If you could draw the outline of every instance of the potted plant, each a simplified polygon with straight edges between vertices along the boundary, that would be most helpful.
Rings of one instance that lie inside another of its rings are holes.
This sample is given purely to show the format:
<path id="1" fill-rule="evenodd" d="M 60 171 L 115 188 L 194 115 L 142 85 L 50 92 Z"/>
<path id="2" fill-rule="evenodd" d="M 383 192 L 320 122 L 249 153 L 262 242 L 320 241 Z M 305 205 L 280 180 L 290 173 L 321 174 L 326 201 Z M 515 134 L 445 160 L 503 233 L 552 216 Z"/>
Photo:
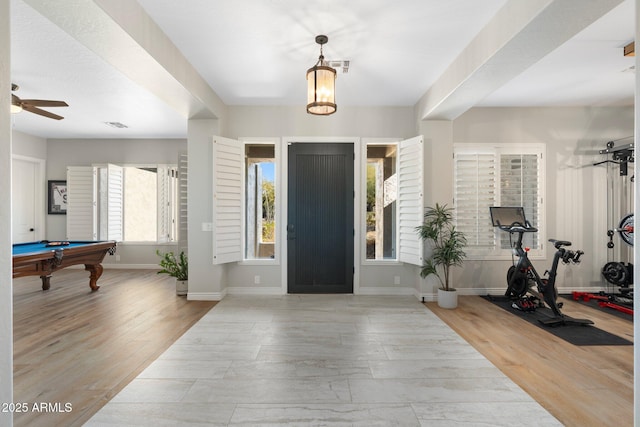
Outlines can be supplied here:
<path id="1" fill-rule="evenodd" d="M 185 253 L 181 252 L 177 258 L 173 252 L 162 253 L 157 249 L 156 254 L 162 258 L 159 263 L 161 270 L 156 274 L 167 274 L 176 279 L 176 295 L 187 295 L 188 285 L 188 260 Z"/>
<path id="2" fill-rule="evenodd" d="M 466 256 L 464 249 L 466 245 L 466 238 L 462 232 L 458 231 L 453 223 L 453 209 L 436 203 L 435 207 L 429 207 L 425 212 L 422 225 L 416 227 L 416 231 L 422 240 L 428 241 L 431 245 L 431 255 L 425 260 L 420 273 L 421 277 L 425 278 L 430 275 L 435 275 L 441 284 L 438 290 L 438 305 L 444 308 L 457 308 L 457 292 L 450 285 L 451 266 L 461 266 Z"/>

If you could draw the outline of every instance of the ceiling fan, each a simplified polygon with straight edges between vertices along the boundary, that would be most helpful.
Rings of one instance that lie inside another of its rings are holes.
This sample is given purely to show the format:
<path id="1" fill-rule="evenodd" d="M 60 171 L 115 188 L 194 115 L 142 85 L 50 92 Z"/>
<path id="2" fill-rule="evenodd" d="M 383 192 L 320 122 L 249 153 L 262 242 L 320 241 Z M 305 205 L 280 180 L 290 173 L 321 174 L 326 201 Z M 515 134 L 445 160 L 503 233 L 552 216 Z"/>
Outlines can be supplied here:
<path id="1" fill-rule="evenodd" d="M 11 102 L 12 112 L 18 112 L 22 110 L 57 120 L 63 119 L 63 117 L 41 109 L 37 107 L 68 107 L 67 103 L 63 101 L 27 99 L 21 99 L 12 93 L 11 98 Z M 11 90 L 15 91 L 19 89 L 18 85 L 12 83 Z"/>

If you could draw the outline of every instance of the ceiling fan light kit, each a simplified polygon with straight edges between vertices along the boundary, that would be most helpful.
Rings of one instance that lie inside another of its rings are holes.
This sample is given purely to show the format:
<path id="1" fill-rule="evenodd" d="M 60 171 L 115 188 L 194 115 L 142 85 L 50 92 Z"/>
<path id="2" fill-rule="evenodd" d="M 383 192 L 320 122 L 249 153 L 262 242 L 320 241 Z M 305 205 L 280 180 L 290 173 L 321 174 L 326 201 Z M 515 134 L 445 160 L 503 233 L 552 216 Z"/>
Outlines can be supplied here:
<path id="1" fill-rule="evenodd" d="M 11 107 L 10 111 L 12 115 L 13 114 L 19 113 L 24 110 L 23 109 L 21 104 L 19 100 L 16 96 L 12 94 L 11 97 Z"/>
<path id="2" fill-rule="evenodd" d="M 48 111 L 43 110 L 37 107 L 68 107 L 67 103 L 63 101 L 28 99 L 21 99 L 12 93 L 11 104 L 11 113 L 18 113 L 24 110 L 35 114 L 57 120 L 63 119 L 64 117 L 55 114 Z M 11 90 L 15 91 L 19 89 L 18 85 L 12 83 Z"/>
<path id="3" fill-rule="evenodd" d="M 320 46 L 320 55 L 317 63 L 311 68 L 307 70 L 306 79 L 307 77 L 307 103 L 307 113 L 317 115 L 328 115 L 332 114 L 337 110 L 337 106 L 335 102 L 335 88 L 336 70 L 325 64 L 323 53 L 322 46 L 328 42 L 328 37 L 325 35 L 318 35 L 315 40 Z"/>

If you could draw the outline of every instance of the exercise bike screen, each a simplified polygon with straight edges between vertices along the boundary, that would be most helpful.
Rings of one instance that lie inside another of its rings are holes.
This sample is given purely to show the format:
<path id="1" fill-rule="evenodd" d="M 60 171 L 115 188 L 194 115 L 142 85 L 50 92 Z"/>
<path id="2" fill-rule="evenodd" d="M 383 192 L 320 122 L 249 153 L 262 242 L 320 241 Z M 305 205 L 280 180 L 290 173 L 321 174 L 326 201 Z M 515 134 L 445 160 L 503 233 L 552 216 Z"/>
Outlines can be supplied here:
<path id="1" fill-rule="evenodd" d="M 493 226 L 496 227 L 501 225 L 504 226 L 509 226 L 516 222 L 525 225 L 526 221 L 525 215 L 523 207 L 490 207 L 490 212 Z"/>

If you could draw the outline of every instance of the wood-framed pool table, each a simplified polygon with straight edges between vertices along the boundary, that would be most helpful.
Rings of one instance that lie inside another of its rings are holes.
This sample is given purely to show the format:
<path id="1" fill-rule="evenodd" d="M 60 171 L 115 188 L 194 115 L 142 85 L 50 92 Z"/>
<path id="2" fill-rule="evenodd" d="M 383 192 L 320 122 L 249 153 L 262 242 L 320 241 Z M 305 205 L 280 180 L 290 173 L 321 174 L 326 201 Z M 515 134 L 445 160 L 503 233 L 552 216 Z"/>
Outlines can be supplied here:
<path id="1" fill-rule="evenodd" d="M 42 278 L 42 290 L 48 290 L 50 286 L 50 279 L 53 272 L 73 265 L 84 264 L 86 270 L 90 271 L 90 287 L 93 292 L 99 289 L 97 282 L 103 271 L 102 262 L 107 253 L 114 254 L 116 247 L 116 241 L 40 241 L 38 242 L 22 243 L 13 245 L 13 278 L 38 275 Z"/>

